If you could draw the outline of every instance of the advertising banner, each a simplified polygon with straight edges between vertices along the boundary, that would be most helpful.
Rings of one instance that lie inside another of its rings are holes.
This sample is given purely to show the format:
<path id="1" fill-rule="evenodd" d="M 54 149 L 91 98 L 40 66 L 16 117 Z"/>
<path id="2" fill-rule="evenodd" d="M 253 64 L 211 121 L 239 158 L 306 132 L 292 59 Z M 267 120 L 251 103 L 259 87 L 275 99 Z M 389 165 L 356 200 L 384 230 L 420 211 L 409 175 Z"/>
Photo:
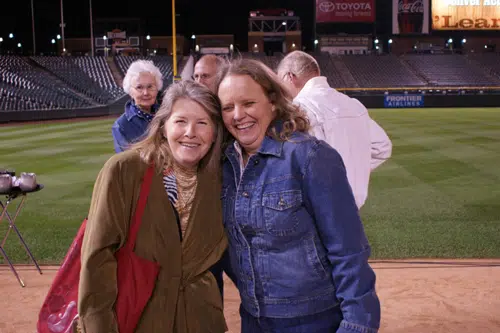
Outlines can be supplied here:
<path id="1" fill-rule="evenodd" d="M 424 95 L 420 94 L 395 94 L 391 95 L 384 95 L 384 108 L 405 108 L 424 107 Z"/>
<path id="2" fill-rule="evenodd" d="M 433 30 L 500 30 L 500 0 L 433 0 L 431 10 L 433 19 L 432 26 Z"/>
<path id="3" fill-rule="evenodd" d="M 399 34 L 403 35 L 410 34 L 429 34 L 429 0 L 393 0 L 392 17 L 393 34 Z"/>
<path id="4" fill-rule="evenodd" d="M 355 22 L 373 23 L 375 20 L 375 14 L 376 10 L 375 5 L 375 0 L 316 0 L 316 22 L 321 23 Z"/>

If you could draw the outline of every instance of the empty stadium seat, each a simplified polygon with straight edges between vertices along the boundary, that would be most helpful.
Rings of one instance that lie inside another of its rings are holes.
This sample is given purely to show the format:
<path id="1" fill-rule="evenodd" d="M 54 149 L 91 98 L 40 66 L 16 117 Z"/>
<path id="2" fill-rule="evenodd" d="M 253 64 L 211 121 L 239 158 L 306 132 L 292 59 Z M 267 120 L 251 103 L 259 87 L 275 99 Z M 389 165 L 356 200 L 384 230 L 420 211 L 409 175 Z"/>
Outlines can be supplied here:
<path id="1" fill-rule="evenodd" d="M 433 86 L 486 86 L 497 85 L 498 81 L 484 72 L 479 66 L 467 60 L 466 56 L 454 54 L 424 55 L 418 54 L 410 54 L 402 57 L 411 67 L 421 75 Z"/>
<path id="2" fill-rule="evenodd" d="M 412 87 L 425 86 L 426 82 L 421 79 L 398 59 L 396 55 L 346 55 L 340 57 L 360 87 L 365 88 L 398 87 Z"/>

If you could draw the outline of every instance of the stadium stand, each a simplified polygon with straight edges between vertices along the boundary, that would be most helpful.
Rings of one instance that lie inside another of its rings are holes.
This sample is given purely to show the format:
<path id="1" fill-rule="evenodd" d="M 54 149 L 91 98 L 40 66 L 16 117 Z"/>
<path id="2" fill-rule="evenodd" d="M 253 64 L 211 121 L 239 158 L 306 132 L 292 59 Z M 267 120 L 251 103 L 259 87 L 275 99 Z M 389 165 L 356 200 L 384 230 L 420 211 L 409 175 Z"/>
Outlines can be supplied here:
<path id="1" fill-rule="evenodd" d="M 277 67 L 280 61 L 283 57 L 284 56 L 280 53 L 275 53 L 275 55 L 271 56 L 264 54 L 266 53 L 258 52 L 245 52 L 241 53 L 242 57 L 256 60 L 260 61 L 270 68 L 274 70 L 276 70 Z"/>
<path id="2" fill-rule="evenodd" d="M 115 98 L 122 97 L 124 93 L 121 87 L 118 86 L 113 77 L 110 69 L 104 57 L 98 56 L 94 57 L 78 57 L 74 59 L 76 63 L 100 88 L 108 92 Z"/>
<path id="3" fill-rule="evenodd" d="M 317 53 L 312 55 L 317 61 L 320 67 L 321 75 L 326 76 L 328 79 L 329 84 L 333 87 L 348 87 L 347 83 L 342 79 L 343 75 L 341 73 L 334 64 L 331 56 L 327 53 Z"/>
<path id="4" fill-rule="evenodd" d="M 69 108 L 79 108 L 92 106 L 92 104 L 74 93 L 63 83 L 43 70 L 31 65 L 23 58 L 15 56 L 0 56 L 0 73 L 1 91 L 2 97 L 0 110 L 52 109 Z"/>
<path id="5" fill-rule="evenodd" d="M 472 54 L 467 55 L 467 59 L 468 59 L 474 64 L 480 67 L 490 75 L 497 79 L 500 79 L 500 55 L 496 53 L 487 53 L 477 54 L 470 53 Z"/>
<path id="6" fill-rule="evenodd" d="M 357 82 L 359 86 L 363 88 L 392 87 L 413 87 L 424 86 L 427 84 L 415 74 L 402 64 L 397 56 L 388 54 L 386 55 L 352 55 L 342 56 L 342 60 Z"/>
<path id="7" fill-rule="evenodd" d="M 173 78 L 173 60 L 171 56 L 156 56 L 152 57 L 132 56 L 117 56 L 114 58 L 118 67 L 121 71 L 124 77 L 131 63 L 135 61 L 140 59 L 147 60 L 151 60 L 159 69 L 163 76 L 164 85 L 164 89 L 172 82 Z"/>
<path id="8" fill-rule="evenodd" d="M 38 65 L 42 66 L 78 92 L 90 98 L 98 104 L 104 105 L 110 103 L 115 99 L 111 93 L 101 88 L 75 63 L 74 58 L 64 57 L 50 57 L 37 56 L 31 57 Z"/>
<path id="9" fill-rule="evenodd" d="M 172 82 L 173 70 L 172 56 L 116 56 L 113 60 L 102 57 L 34 57 L 0 56 L 0 111 L 22 110 L 77 109 L 107 105 L 126 95 L 116 82 L 117 77 L 124 76 L 131 63 L 139 59 L 151 60 L 157 65 L 164 76 L 164 89 Z M 398 56 L 389 54 L 383 55 L 333 55 L 317 52 L 312 54 L 318 61 L 322 74 L 326 76 L 333 87 L 357 89 L 371 88 L 428 87 L 500 87 L 500 55 L 495 53 L 473 54 L 464 55 L 456 54 L 409 54 Z M 276 69 L 284 54 L 276 53 L 272 56 L 261 53 L 247 52 L 240 56 L 262 61 L 272 69 Z M 181 56 L 178 64 L 185 64 Z M 113 74 L 110 65 L 115 69 Z"/>
<path id="10" fill-rule="evenodd" d="M 405 55 L 401 58 L 415 71 L 421 74 L 428 81 L 430 86 L 493 86 L 498 85 L 500 81 L 483 71 L 478 65 L 468 62 L 466 57 L 462 55 L 454 54 L 424 55 L 411 54 Z"/>

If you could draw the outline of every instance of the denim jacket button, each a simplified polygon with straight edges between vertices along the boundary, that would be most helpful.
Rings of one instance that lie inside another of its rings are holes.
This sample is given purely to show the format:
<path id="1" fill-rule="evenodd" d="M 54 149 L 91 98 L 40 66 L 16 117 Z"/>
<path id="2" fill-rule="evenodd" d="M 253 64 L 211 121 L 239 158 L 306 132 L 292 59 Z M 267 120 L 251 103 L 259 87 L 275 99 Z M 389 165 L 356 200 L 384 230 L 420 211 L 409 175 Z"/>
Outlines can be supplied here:
<path id="1" fill-rule="evenodd" d="M 243 197 L 249 197 L 248 191 L 247 193 L 246 191 L 242 193 Z"/>
<path id="2" fill-rule="evenodd" d="M 254 161 L 254 165 L 258 165 L 259 164 L 259 160 L 257 159 L 255 160 Z"/>

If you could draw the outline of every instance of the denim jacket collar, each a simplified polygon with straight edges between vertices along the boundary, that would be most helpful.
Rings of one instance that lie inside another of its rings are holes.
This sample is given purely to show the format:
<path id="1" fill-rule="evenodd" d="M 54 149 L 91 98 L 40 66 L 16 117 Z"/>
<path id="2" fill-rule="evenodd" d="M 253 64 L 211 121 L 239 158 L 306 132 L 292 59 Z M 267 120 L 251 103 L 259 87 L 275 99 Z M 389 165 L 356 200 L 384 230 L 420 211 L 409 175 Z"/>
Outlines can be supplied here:
<path id="1" fill-rule="evenodd" d="M 279 157 L 282 155 L 284 142 L 278 141 L 267 135 L 266 135 L 261 145 L 261 146 L 257 152 L 258 154 L 276 156 L 274 157 Z M 234 140 L 228 146 L 224 154 L 228 157 L 232 155 L 237 157 L 239 154 L 234 145 Z"/>
<path id="2" fill-rule="evenodd" d="M 128 121 L 130 121 L 133 117 L 137 116 L 140 117 L 139 113 L 137 112 L 140 110 L 133 100 L 130 100 L 126 103 L 125 108 L 125 115 Z M 159 105 L 155 103 L 152 107 L 151 112 L 153 114 L 155 114 L 159 107 Z"/>

